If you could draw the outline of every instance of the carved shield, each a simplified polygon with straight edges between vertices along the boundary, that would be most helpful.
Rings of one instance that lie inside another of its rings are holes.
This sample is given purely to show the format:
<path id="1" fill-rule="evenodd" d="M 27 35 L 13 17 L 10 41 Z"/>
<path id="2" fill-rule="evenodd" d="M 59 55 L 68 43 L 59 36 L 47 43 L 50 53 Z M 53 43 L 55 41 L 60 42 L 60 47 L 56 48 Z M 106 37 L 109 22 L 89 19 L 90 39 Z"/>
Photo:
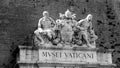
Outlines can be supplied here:
<path id="1" fill-rule="evenodd" d="M 66 23 L 69 21 L 64 21 L 64 24 L 60 32 L 61 32 L 61 37 L 62 41 L 67 42 L 71 42 L 72 40 L 73 32 L 72 27 L 70 23 Z"/>

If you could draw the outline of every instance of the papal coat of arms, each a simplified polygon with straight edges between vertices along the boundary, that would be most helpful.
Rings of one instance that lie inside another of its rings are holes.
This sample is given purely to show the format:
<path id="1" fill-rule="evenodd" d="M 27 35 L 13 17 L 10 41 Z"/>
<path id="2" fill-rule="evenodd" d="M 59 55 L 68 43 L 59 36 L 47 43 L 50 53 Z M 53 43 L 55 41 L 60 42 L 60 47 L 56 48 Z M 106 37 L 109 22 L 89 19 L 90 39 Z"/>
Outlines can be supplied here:
<path id="1" fill-rule="evenodd" d="M 42 47 L 62 47 L 60 48 L 65 47 L 75 47 L 79 46 L 78 47 L 82 46 L 85 47 L 94 48 L 96 47 L 95 42 L 95 41 L 98 37 L 95 34 L 94 30 L 92 26 L 92 17 L 94 17 L 90 14 L 88 14 L 88 16 L 86 18 L 79 21 L 77 21 L 75 20 L 76 16 L 77 15 L 73 13 L 68 10 L 65 13 L 65 14 L 60 13 L 60 18 L 55 21 L 50 17 L 48 12 L 46 11 L 43 12 L 43 16 L 44 17 L 40 18 L 38 25 L 38 29 L 34 31 L 35 37 L 34 39 L 35 45 Z"/>

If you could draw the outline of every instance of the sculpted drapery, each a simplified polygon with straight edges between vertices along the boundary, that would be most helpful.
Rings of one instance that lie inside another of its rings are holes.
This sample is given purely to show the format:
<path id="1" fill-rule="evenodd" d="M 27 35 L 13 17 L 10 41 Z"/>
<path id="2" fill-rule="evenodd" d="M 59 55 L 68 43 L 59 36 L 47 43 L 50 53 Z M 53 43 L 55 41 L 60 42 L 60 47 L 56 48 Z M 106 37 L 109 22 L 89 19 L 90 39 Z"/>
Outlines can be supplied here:
<path id="1" fill-rule="evenodd" d="M 82 46 L 92 48 L 96 48 L 95 40 L 98 38 L 95 34 L 92 24 L 92 17 L 94 17 L 90 14 L 88 14 L 88 16 L 84 19 L 79 20 L 81 21 L 76 21 L 75 18 L 76 18 L 76 14 L 73 13 L 68 10 L 64 13 L 66 14 L 59 13 L 60 15 L 60 19 L 58 19 L 55 21 L 50 17 L 48 12 L 46 11 L 43 12 L 43 16 L 44 17 L 40 18 L 38 25 L 38 29 L 34 31 L 35 35 L 35 44 L 39 46 L 43 46 L 44 47 L 44 45 L 48 45 L 46 46 L 45 47 L 49 46 L 48 47 L 54 46 L 52 47 L 75 47 L 79 46 L 77 47 Z"/>

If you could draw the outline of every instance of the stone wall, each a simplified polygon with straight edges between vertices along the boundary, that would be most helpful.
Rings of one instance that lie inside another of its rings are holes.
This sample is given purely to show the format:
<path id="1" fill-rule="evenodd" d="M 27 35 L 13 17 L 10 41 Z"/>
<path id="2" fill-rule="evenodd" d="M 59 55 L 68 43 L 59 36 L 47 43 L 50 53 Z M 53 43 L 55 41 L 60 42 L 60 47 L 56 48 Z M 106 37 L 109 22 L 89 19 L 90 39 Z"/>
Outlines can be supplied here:
<path id="1" fill-rule="evenodd" d="M 119 13 L 120 4 L 119 0 L 0 0 L 0 68 L 12 68 L 17 67 L 17 65 L 15 61 L 16 55 L 16 54 L 18 51 L 17 46 L 20 45 L 30 45 L 32 44 L 32 40 L 33 31 L 37 28 L 37 24 L 40 17 L 42 17 L 42 13 L 45 9 L 46 10 L 50 12 L 50 16 L 56 20 L 58 17 L 59 16 L 58 13 L 64 13 L 66 10 L 68 8 L 77 14 L 77 19 L 75 20 L 79 20 L 86 17 L 89 13 L 93 15 L 93 26 L 95 30 L 95 31 L 99 38 L 97 41 L 97 47 L 98 47 L 102 49 L 107 49 L 111 48 L 116 50 L 113 53 L 113 62 L 117 64 L 117 68 L 119 68 L 120 66 L 120 49 L 119 51 L 120 45 L 120 24 L 119 19 L 120 21 L 119 15 L 120 11 Z"/>
<path id="2" fill-rule="evenodd" d="M 59 48 L 43 48 L 39 47 L 35 48 L 37 47 L 27 46 L 19 46 L 20 52 L 19 51 L 19 56 L 17 62 L 19 64 L 19 68 L 60 68 L 58 67 L 65 68 L 114 68 L 115 64 L 112 63 L 112 59 L 111 54 L 113 50 L 110 49 L 105 51 L 102 51 L 98 49 L 90 49 L 82 47 L 83 48 L 79 47 L 75 49 L 73 48 L 62 48 L 62 50 Z"/>

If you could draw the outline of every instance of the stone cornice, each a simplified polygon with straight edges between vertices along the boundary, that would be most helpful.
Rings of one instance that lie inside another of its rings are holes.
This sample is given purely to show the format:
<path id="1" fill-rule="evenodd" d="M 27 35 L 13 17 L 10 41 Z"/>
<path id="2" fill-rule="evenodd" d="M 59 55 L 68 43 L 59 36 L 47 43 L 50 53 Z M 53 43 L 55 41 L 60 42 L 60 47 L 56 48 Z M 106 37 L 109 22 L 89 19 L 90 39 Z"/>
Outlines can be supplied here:
<path id="1" fill-rule="evenodd" d="M 105 50 L 97 48 L 93 48 L 81 47 L 67 47 L 69 48 L 66 47 L 62 48 L 54 47 L 50 47 L 46 48 L 48 47 L 44 47 L 32 46 L 27 46 L 19 45 L 19 48 L 22 49 L 27 49 L 34 50 L 43 49 L 56 50 L 71 50 L 75 51 L 73 50 L 78 51 L 91 51 L 104 52 L 113 52 L 115 50 L 113 49 L 107 49 Z"/>

